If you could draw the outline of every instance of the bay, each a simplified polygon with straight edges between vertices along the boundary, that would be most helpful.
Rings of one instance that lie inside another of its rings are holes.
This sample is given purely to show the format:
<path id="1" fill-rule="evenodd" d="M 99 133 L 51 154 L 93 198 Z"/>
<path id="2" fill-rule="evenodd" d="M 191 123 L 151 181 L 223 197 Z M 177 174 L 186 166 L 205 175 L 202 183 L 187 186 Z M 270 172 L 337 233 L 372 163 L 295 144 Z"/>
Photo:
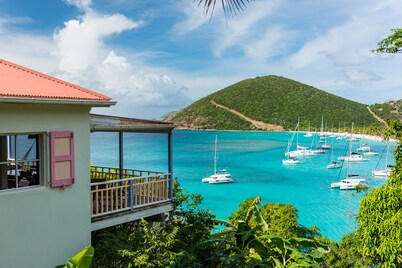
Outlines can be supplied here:
<path id="1" fill-rule="evenodd" d="M 325 154 L 302 158 L 300 164 L 285 166 L 281 161 L 292 132 L 246 132 L 224 131 L 196 131 L 174 130 L 173 135 L 173 168 L 174 176 L 189 193 L 199 193 L 204 197 L 202 207 L 211 210 L 219 219 L 226 219 L 229 214 L 236 210 L 241 202 L 246 198 L 260 196 L 263 202 L 290 203 L 298 209 L 299 222 L 306 226 L 318 226 L 323 235 L 339 242 L 344 235 L 354 230 L 357 226 L 355 219 L 363 194 L 352 191 L 342 191 L 330 188 L 330 183 L 346 177 L 346 173 L 358 173 L 366 178 L 370 189 L 385 184 L 385 179 L 374 178 L 370 172 L 377 167 L 383 168 L 385 164 L 385 156 L 381 156 L 381 152 L 385 152 L 386 143 L 373 140 L 369 141 L 372 148 L 380 153 L 378 156 L 370 156 L 370 161 L 350 164 L 348 168 L 330 170 L 326 168 L 331 158 L 330 150 Z M 124 167 L 128 168 L 168 172 L 167 153 L 167 134 L 150 134 L 124 133 Z M 95 165 L 100 165 L 118 167 L 118 135 L 114 133 L 91 133 L 91 162 Z M 227 168 L 236 182 L 228 184 L 213 184 L 201 183 L 201 178 L 213 174 L 213 146 L 216 134 L 218 138 L 219 150 L 218 169 Z M 348 145 L 347 141 L 334 139 L 334 157 L 346 154 Z M 299 143 L 309 147 L 312 139 L 299 134 Z M 361 143 L 354 142 L 352 147 L 357 148 Z M 328 138 L 328 143 L 332 144 L 332 138 Z"/>

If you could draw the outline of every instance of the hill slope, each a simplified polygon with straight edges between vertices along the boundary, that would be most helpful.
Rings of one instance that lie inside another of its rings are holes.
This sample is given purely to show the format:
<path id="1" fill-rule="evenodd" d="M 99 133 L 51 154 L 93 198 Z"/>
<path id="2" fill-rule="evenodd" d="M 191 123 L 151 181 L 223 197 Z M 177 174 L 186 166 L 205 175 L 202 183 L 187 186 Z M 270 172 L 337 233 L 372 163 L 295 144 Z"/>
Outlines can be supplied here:
<path id="1" fill-rule="evenodd" d="M 400 101 L 391 101 L 380 104 L 378 104 L 370 105 L 370 110 L 378 116 L 382 118 L 383 120 L 387 120 L 391 121 L 396 120 L 402 121 L 402 100 L 398 100 Z"/>
<path id="2" fill-rule="evenodd" d="M 266 76 L 241 81 L 201 99 L 167 119 L 177 124 L 182 128 L 197 129 L 242 130 L 262 129 L 242 118 L 239 114 L 256 121 L 276 125 L 278 130 L 282 127 L 286 129 L 293 129 L 297 122 L 297 117 L 301 116 L 301 128 L 308 129 L 310 123 L 312 130 L 319 129 L 322 115 L 328 128 L 336 128 L 351 125 L 352 121 L 358 126 L 377 126 L 381 125 L 368 110 L 366 105 L 354 102 L 287 78 L 275 76 Z"/>

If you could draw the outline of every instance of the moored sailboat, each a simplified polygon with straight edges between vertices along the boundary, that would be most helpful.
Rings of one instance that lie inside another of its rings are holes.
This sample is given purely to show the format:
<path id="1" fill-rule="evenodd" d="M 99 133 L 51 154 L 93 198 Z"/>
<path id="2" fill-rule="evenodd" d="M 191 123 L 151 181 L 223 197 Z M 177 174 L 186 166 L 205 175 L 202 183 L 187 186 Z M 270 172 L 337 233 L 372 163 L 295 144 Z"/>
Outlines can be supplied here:
<path id="1" fill-rule="evenodd" d="M 377 169 L 372 171 L 372 174 L 376 177 L 388 177 L 390 176 L 392 165 L 391 167 L 388 163 L 388 160 L 389 150 L 390 144 L 388 139 L 387 146 L 386 157 L 386 161 L 385 168 L 383 169 Z"/>
<path id="2" fill-rule="evenodd" d="M 361 186 L 367 186 L 364 184 L 365 180 L 364 178 L 361 178 L 359 174 L 347 174 L 346 179 L 344 179 L 338 182 L 331 183 L 331 188 L 338 188 L 341 190 L 347 190 L 356 189 L 356 187 Z M 351 162 L 349 157 L 353 155 L 352 150 L 352 141 L 350 138 L 349 143 L 349 156 L 345 156 L 345 161 L 349 158 L 349 162 Z M 347 169 L 348 171 L 350 167 L 350 163 L 348 163 Z M 353 134 L 353 129 L 354 123 L 352 123 L 352 132 Z"/>
<path id="3" fill-rule="evenodd" d="M 201 180 L 204 183 L 217 184 L 234 182 L 233 181 L 231 174 L 225 169 L 218 170 L 217 168 L 218 152 L 218 144 L 217 135 L 215 136 L 214 155 L 214 174 Z"/>

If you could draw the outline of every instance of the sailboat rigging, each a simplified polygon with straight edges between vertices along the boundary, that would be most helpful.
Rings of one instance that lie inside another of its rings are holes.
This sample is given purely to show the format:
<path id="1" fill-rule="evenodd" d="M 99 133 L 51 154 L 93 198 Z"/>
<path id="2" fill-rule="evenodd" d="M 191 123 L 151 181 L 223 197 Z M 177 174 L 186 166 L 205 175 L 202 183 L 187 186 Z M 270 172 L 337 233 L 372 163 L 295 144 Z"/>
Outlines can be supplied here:
<path id="1" fill-rule="evenodd" d="M 204 178 L 202 178 L 202 182 L 205 183 L 215 184 L 228 183 L 233 182 L 232 176 L 230 174 L 226 169 L 217 170 L 218 150 L 218 142 L 217 135 L 215 136 L 214 151 L 214 174 L 208 177 Z"/>

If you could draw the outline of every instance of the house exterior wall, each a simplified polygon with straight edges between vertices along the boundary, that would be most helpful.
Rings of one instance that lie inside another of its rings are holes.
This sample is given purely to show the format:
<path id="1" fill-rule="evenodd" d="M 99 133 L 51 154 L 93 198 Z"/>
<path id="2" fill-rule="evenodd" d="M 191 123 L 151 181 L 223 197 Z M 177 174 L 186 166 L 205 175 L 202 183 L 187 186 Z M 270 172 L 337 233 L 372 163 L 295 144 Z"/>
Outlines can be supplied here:
<path id="1" fill-rule="evenodd" d="M 47 133 L 51 131 L 74 131 L 75 159 L 75 184 L 63 188 L 52 188 L 48 187 L 49 177 L 49 139 L 45 138 L 44 171 L 39 175 L 44 183 L 40 186 L 30 187 L 0 191 L 0 267 L 53 267 L 63 263 L 90 244 L 91 230 L 89 169 L 90 163 L 90 142 L 89 115 L 90 107 L 82 106 L 27 104 L 8 104 L 0 103 L 0 135 L 15 133 Z"/>

